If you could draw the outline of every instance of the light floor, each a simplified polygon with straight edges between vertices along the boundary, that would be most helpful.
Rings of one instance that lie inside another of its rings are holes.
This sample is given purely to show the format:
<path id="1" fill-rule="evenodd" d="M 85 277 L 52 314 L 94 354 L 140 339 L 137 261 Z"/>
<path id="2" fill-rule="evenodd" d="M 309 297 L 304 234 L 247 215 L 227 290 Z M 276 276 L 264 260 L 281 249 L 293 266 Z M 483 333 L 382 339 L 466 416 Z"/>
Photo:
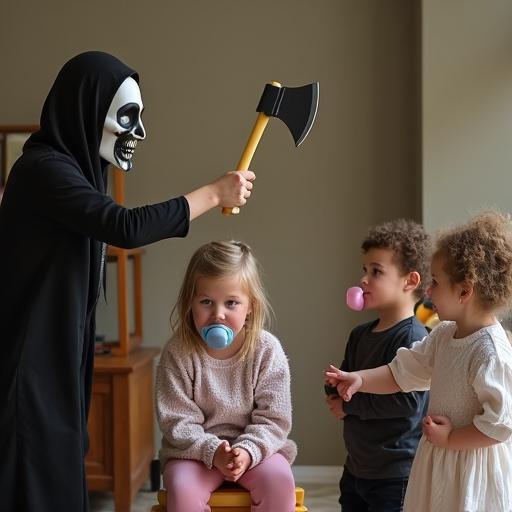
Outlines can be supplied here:
<path id="1" fill-rule="evenodd" d="M 305 504 L 308 508 L 310 512 L 340 512 L 340 507 L 337 501 L 339 493 L 338 487 L 338 483 L 341 473 L 341 468 L 332 466 L 296 466 L 293 468 L 295 477 L 296 485 L 305 488 Z M 91 493 L 90 498 L 90 508 L 91 512 L 115 512 L 113 496 L 111 493 Z M 132 512 L 148 512 L 156 502 L 156 493 L 148 490 L 143 489 L 137 495 L 132 505 Z"/>

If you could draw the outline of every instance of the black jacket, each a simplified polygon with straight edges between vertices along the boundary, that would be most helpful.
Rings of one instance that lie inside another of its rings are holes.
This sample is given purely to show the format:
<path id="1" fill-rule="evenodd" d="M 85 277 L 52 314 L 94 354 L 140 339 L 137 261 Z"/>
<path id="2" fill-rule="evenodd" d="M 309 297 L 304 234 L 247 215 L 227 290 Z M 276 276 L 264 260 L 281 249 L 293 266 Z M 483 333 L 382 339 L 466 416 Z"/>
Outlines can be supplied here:
<path id="1" fill-rule="evenodd" d="M 107 163 L 100 158 L 99 150 L 104 120 L 114 94 L 128 75 L 138 79 L 134 71 L 112 56 L 99 52 L 87 52 L 72 59 L 62 68 L 43 107 L 40 130 L 31 136 L 10 174 L 0 208 L 0 491 L 2 511 L 81 512 L 88 509 L 84 462 L 88 444 L 86 427 L 93 371 L 95 306 L 99 295 L 104 243 L 122 247 L 138 247 L 167 237 L 187 235 L 189 221 L 188 205 L 184 197 L 140 208 L 128 209 L 116 204 L 105 193 Z"/>

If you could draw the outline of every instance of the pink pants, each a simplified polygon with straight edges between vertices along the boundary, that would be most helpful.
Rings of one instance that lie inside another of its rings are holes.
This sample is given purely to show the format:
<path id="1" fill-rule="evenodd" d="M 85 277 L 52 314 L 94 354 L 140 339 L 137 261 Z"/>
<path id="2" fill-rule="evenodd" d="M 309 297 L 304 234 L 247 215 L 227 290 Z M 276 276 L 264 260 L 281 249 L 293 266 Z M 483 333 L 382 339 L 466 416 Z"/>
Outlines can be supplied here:
<path id="1" fill-rule="evenodd" d="M 202 462 L 185 459 L 172 459 L 166 463 L 163 475 L 164 486 L 167 490 L 167 512 L 211 512 L 208 502 L 212 493 L 224 482 L 224 475 L 216 468 L 208 469 Z M 236 483 L 250 492 L 252 501 L 251 512 L 295 512 L 295 485 L 289 462 L 280 454 L 276 453 L 258 465 L 244 473 Z"/>

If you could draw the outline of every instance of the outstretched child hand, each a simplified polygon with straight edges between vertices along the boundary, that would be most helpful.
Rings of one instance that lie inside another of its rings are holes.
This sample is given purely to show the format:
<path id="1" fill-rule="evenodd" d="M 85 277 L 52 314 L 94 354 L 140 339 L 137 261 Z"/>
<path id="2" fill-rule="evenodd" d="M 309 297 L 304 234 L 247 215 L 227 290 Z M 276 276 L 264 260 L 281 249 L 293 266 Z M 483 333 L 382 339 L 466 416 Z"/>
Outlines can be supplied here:
<path id="1" fill-rule="evenodd" d="M 453 426 L 450 419 L 445 416 L 426 416 L 423 420 L 422 429 L 423 433 L 429 442 L 438 447 L 444 448 L 448 447 L 449 438 L 450 434 L 453 429 Z"/>
<path id="2" fill-rule="evenodd" d="M 343 403 L 342 399 L 338 396 L 330 395 L 326 395 L 326 401 L 327 405 L 331 413 L 335 418 L 339 420 L 343 420 L 346 416 L 346 414 L 343 409 Z"/>
<path id="3" fill-rule="evenodd" d="M 361 387 L 363 382 L 361 377 L 358 373 L 352 372 L 345 372 L 330 364 L 325 373 L 326 382 L 330 385 L 336 387 L 339 395 L 344 401 L 349 401 L 352 397 Z"/>

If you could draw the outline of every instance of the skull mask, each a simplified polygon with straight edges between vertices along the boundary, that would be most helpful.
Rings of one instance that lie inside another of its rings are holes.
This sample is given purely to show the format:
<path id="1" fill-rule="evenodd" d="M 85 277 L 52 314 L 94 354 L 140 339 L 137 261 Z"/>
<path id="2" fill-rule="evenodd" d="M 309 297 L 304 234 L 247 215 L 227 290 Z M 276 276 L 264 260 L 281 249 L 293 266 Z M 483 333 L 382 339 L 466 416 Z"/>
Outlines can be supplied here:
<path id="1" fill-rule="evenodd" d="M 99 151 L 101 157 L 109 162 L 125 171 L 129 171 L 132 166 L 131 159 L 138 141 L 145 139 L 146 134 L 141 118 L 143 107 L 140 90 L 138 84 L 132 77 L 128 77 L 123 82 L 115 94 L 106 116 Z"/>

